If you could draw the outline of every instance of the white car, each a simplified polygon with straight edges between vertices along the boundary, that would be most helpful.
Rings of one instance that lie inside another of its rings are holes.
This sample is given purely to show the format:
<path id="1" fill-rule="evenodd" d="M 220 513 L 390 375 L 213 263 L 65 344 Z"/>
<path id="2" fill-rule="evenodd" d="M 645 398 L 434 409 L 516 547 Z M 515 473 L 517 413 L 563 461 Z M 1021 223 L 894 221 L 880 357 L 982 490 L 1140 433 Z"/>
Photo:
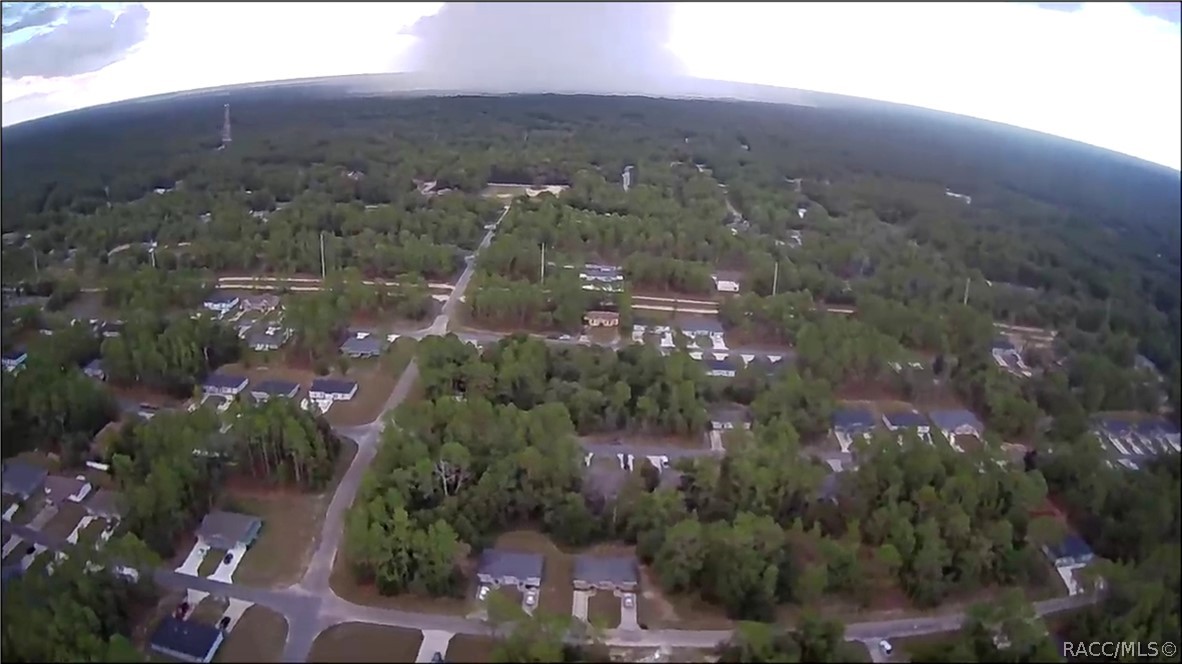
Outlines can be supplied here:
<path id="1" fill-rule="evenodd" d="M 624 607 L 629 609 L 634 608 L 635 604 L 635 595 L 631 594 L 626 594 L 623 601 Z"/>
<path id="2" fill-rule="evenodd" d="M 893 647 L 889 641 L 885 639 L 878 641 L 879 648 L 887 655 L 892 655 Z"/>
<path id="3" fill-rule="evenodd" d="M 478 591 L 477 596 L 478 601 L 484 601 L 489 594 L 490 590 L 490 586 L 481 586 Z"/>
<path id="4" fill-rule="evenodd" d="M 531 589 L 526 592 L 524 599 L 526 606 L 532 607 L 536 605 L 538 597 L 538 591 L 535 589 Z"/>

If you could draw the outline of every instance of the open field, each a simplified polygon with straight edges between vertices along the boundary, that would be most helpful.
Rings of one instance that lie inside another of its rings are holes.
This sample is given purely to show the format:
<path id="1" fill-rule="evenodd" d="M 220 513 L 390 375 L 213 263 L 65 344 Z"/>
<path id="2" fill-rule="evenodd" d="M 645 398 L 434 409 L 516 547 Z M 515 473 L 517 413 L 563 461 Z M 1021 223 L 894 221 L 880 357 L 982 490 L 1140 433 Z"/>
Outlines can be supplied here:
<path id="1" fill-rule="evenodd" d="M 313 644 L 308 662 L 364 662 L 407 663 L 415 661 L 423 637 L 419 631 L 360 623 L 344 623 L 333 627 L 320 634 Z"/>
<path id="2" fill-rule="evenodd" d="M 206 577 L 214 573 L 229 551 L 224 549 L 210 548 L 198 567 L 197 576 Z"/>
<path id="3" fill-rule="evenodd" d="M 446 662 L 458 662 L 487 663 L 493 661 L 493 651 L 499 642 L 492 637 L 457 634 L 451 638 L 445 657 Z"/>
<path id="4" fill-rule="evenodd" d="M 280 662 L 287 633 L 287 623 L 283 616 L 263 606 L 256 605 L 247 609 L 227 637 L 215 658 L 215 662 L 233 663 L 244 662 Z"/>
<path id="5" fill-rule="evenodd" d="M 234 580 L 255 586 L 282 587 L 298 582 L 316 546 L 322 522 L 333 492 L 356 453 L 356 444 L 346 438 L 342 443 L 342 449 L 333 480 L 321 493 L 303 493 L 293 490 L 259 490 L 232 483 L 227 492 L 227 509 L 260 517 L 264 524 L 258 539 L 243 558 L 234 575 Z"/>

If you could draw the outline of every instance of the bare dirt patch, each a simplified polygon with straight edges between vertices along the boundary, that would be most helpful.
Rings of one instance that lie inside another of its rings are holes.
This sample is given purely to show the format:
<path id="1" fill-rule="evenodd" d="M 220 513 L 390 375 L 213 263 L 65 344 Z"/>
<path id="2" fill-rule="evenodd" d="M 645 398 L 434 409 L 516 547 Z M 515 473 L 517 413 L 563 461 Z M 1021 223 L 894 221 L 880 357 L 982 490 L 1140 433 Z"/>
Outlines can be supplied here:
<path id="1" fill-rule="evenodd" d="M 214 661 L 219 662 L 279 662 L 281 657 L 288 629 L 286 619 L 281 615 L 263 606 L 255 605 L 247 609 L 227 637 Z"/>
<path id="2" fill-rule="evenodd" d="M 456 634 L 449 643 L 448 649 L 444 659 L 449 662 L 463 662 L 488 663 L 493 661 L 493 651 L 497 646 L 499 641 L 491 637 Z"/>
<path id="3" fill-rule="evenodd" d="M 259 537 L 234 573 L 235 581 L 255 586 L 284 587 L 296 582 L 300 579 L 317 545 L 324 516 L 334 491 L 356 453 L 356 444 L 344 438 L 333 481 L 320 493 L 305 493 L 292 489 L 265 489 L 251 486 L 237 478 L 229 483 L 227 490 L 227 509 L 260 517 L 263 521 L 263 527 Z"/>
<path id="4" fill-rule="evenodd" d="M 345 623 L 333 627 L 320 634 L 313 644 L 308 662 L 414 662 L 422 641 L 422 635 L 420 631 L 361 623 Z"/>

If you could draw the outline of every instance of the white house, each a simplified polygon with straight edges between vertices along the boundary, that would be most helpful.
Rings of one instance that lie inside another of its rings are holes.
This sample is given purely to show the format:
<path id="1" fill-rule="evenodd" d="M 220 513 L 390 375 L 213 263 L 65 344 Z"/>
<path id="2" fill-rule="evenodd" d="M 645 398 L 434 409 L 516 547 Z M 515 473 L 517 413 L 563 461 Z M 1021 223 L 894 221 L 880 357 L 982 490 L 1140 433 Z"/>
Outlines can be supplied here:
<path id="1" fill-rule="evenodd" d="M 740 285 L 738 281 L 721 278 L 717 275 L 713 275 L 712 278 L 717 291 L 728 293 L 737 293 L 740 289 Z"/>

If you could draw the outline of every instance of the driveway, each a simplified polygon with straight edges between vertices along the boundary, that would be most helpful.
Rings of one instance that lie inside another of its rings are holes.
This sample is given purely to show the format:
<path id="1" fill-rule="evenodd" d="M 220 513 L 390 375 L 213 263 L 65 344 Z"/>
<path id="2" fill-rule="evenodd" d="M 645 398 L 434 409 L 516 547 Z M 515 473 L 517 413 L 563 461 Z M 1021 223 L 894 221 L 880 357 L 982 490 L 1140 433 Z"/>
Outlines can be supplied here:
<path id="1" fill-rule="evenodd" d="M 453 636 L 453 633 L 444 631 L 434 630 L 422 630 L 423 639 L 418 654 L 415 661 L 420 663 L 431 662 L 436 653 L 442 656 L 446 654 L 450 640 Z"/>
<path id="2" fill-rule="evenodd" d="M 572 616 L 585 622 L 587 621 L 588 608 L 590 596 L 589 591 L 573 590 L 572 612 Z"/>
<path id="3" fill-rule="evenodd" d="M 637 611 L 637 599 L 635 593 L 618 593 L 621 606 L 621 616 L 619 629 L 623 631 L 630 631 L 639 630 Z M 632 596 L 632 606 L 628 607 L 625 602 L 626 597 Z"/>

